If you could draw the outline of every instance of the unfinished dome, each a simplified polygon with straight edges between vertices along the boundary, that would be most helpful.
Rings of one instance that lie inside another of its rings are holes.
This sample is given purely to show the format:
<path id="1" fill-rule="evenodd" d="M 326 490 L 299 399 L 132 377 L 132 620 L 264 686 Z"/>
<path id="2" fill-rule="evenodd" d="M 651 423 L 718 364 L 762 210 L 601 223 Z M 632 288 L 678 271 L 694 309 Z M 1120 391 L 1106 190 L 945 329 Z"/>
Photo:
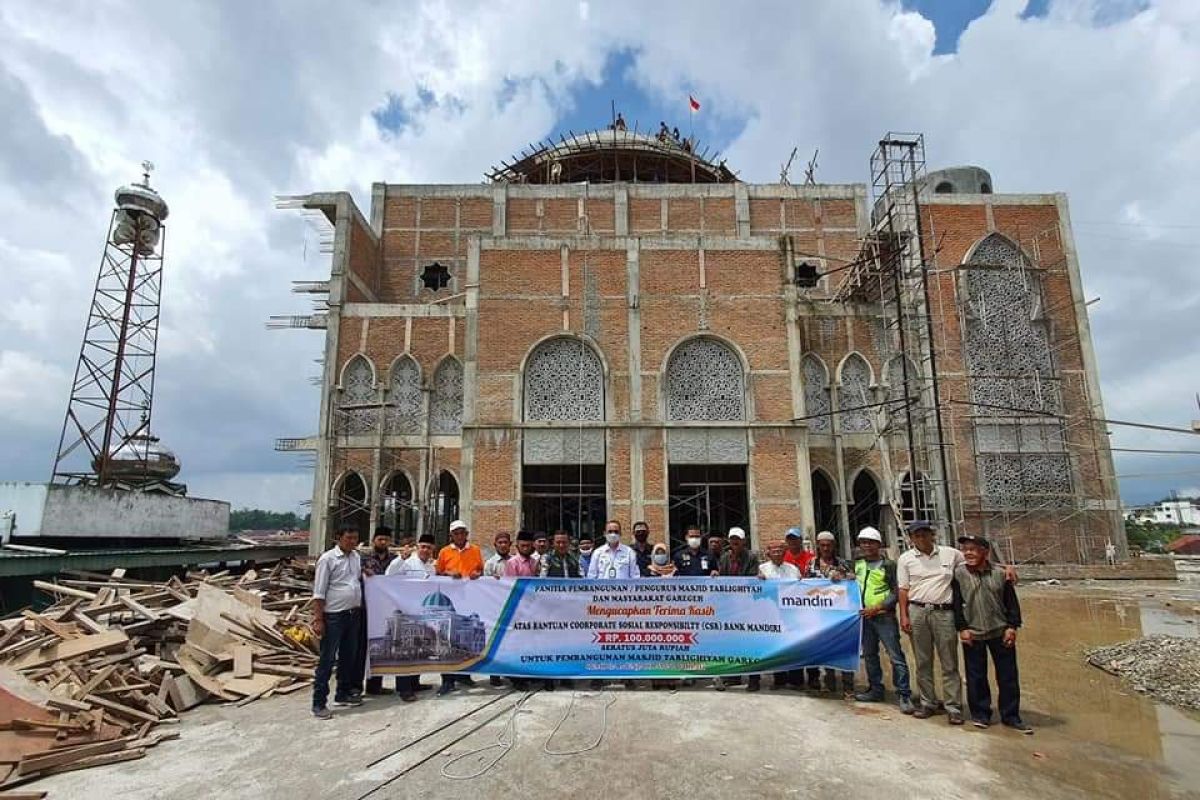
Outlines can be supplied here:
<path id="1" fill-rule="evenodd" d="M 560 137 L 558 142 L 547 140 L 494 167 L 486 177 L 493 183 L 515 183 L 536 184 L 634 182 L 645 183 L 724 183 L 737 181 L 737 177 L 725 164 L 724 159 L 716 161 L 718 155 L 689 142 L 662 135 L 654 136 L 634 131 L 607 129 Z"/>

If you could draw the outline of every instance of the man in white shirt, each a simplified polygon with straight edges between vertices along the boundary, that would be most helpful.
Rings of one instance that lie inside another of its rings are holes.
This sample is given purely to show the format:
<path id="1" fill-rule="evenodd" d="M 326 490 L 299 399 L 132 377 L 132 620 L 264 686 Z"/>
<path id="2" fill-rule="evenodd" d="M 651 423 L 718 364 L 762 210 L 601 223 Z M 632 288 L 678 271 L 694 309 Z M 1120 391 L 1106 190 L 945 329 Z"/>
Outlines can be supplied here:
<path id="1" fill-rule="evenodd" d="M 897 559 L 898 610 L 901 629 L 911 636 L 921 704 L 913 714 L 915 719 L 926 719 L 938 712 L 939 703 L 934 682 L 933 660 L 936 652 L 942 678 L 942 696 L 950 725 L 963 724 L 961 681 L 958 662 L 958 635 L 954 623 L 951 584 L 955 569 L 964 563 L 962 553 L 956 548 L 936 544 L 932 522 L 921 520 L 909 523 L 908 532 L 912 547 Z"/>
<path id="2" fill-rule="evenodd" d="M 313 687 L 312 714 L 319 719 L 330 719 L 332 715 L 327 706 L 329 683 L 336 660 L 337 666 L 337 684 L 333 705 L 361 705 L 361 670 L 355 669 L 360 641 L 360 628 L 362 609 L 361 563 L 357 548 L 359 532 L 353 525 L 343 525 L 338 533 L 337 544 L 318 558 L 313 588 L 314 610 L 313 630 L 320 639 L 320 654 Z"/>
<path id="3" fill-rule="evenodd" d="M 434 556 L 435 539 L 432 533 L 421 534 L 416 550 L 406 559 L 394 559 L 388 567 L 385 575 L 400 575 L 401 577 L 423 579 L 436 575 L 436 560 Z"/>
<path id="4" fill-rule="evenodd" d="M 774 540 L 769 543 L 766 550 L 768 559 L 760 564 L 757 577 L 764 580 L 797 580 L 801 578 L 801 573 L 795 564 L 784 560 L 786 552 L 786 545 L 781 540 Z"/>
<path id="5" fill-rule="evenodd" d="M 424 533 L 420 537 L 414 552 L 406 559 L 395 558 L 389 565 L 385 574 L 389 576 L 397 576 L 407 579 L 427 579 L 436 575 L 436 560 L 434 556 L 435 537 L 430 533 Z M 420 675 L 398 675 L 396 679 L 396 690 L 403 702 L 411 702 L 416 700 L 416 691 L 433 688 L 419 683 Z"/>
<path id="6" fill-rule="evenodd" d="M 505 564 L 510 557 L 512 542 L 510 532 L 500 532 L 494 537 L 493 544 L 496 552 L 485 561 L 483 576 L 498 578 L 503 576 Z"/>
<path id="7" fill-rule="evenodd" d="M 637 579 L 641 577 L 636 554 L 629 546 L 621 543 L 621 524 L 615 520 L 611 520 L 605 524 L 605 546 L 594 551 L 590 563 L 587 577 L 593 579 Z"/>

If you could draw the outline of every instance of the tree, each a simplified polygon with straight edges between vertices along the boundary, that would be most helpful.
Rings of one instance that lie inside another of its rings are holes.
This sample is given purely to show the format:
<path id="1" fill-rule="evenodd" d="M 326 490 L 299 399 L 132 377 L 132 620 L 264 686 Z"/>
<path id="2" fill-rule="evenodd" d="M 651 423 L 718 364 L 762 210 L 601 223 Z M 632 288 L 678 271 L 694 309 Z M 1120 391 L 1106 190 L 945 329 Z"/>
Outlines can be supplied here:
<path id="1" fill-rule="evenodd" d="M 229 523 L 229 531 L 238 532 L 248 530 L 288 530 L 303 529 L 307 524 L 308 516 L 301 520 L 294 512 L 278 512 L 259 509 L 238 509 L 231 512 Z"/>
<path id="2" fill-rule="evenodd" d="M 1138 521 L 1126 518 L 1125 527 L 1128 544 L 1132 547 L 1136 547 L 1145 552 L 1159 553 L 1164 552 L 1165 546 L 1179 535 L 1179 530 L 1178 526 L 1161 524 L 1150 521 Z"/>

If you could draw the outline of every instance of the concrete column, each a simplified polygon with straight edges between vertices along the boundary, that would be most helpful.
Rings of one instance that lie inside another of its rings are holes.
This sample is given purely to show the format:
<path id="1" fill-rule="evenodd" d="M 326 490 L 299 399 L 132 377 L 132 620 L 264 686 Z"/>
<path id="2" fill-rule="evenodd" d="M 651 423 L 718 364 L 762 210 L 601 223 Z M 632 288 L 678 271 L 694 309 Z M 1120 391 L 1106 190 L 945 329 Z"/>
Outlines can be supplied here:
<path id="1" fill-rule="evenodd" d="M 1100 387 L 1098 369 L 1090 327 L 1086 301 L 1083 292 L 1076 247 L 1074 242 L 1066 194 L 1059 193 L 1054 196 L 1059 222 L 1059 234 L 1067 267 L 1078 337 L 1090 404 L 1088 410 L 1093 420 L 1089 425 L 1096 431 L 1094 440 L 1101 451 L 1098 455 L 1101 483 L 1105 496 L 1101 498 L 1102 506 L 1108 513 L 1111 539 L 1122 558 L 1128 558 L 1128 546 L 1120 504 L 1119 489 L 1116 479 L 1115 467 L 1106 430 L 1102 423 L 1094 422 L 1106 418 Z"/>
<path id="2" fill-rule="evenodd" d="M 459 498 L 460 516 L 469 527 L 473 527 L 473 461 L 476 432 L 471 426 L 476 420 L 478 338 L 479 334 L 478 323 L 479 285 L 481 244 L 478 236 L 473 235 L 467 239 L 467 276 L 465 298 L 466 311 L 463 350 L 464 377 L 463 428 L 461 440 L 459 479 Z M 449 321 L 454 325 L 454 318 Z"/>
<path id="3" fill-rule="evenodd" d="M 492 235 L 496 237 L 502 237 L 506 235 L 506 216 L 507 184 L 500 184 L 494 189 L 493 208 Z"/>
<path id="4" fill-rule="evenodd" d="M 750 219 L 748 189 L 746 184 L 739 182 L 734 184 L 736 235 L 739 239 L 750 238 Z"/>
<path id="5" fill-rule="evenodd" d="M 627 236 L 629 219 L 628 212 L 628 190 L 624 185 L 619 185 L 614 192 L 614 230 L 616 236 Z"/>
<path id="6" fill-rule="evenodd" d="M 627 361 L 629 373 L 629 420 L 634 423 L 643 420 L 642 397 L 642 368 L 640 330 L 640 240 L 634 238 L 627 241 L 627 334 L 628 346 Z M 630 444 L 630 470 L 631 474 L 630 519 L 634 520 L 644 518 L 645 491 L 644 486 L 644 460 L 642 442 L 644 432 L 640 429 L 631 429 L 629 438 Z"/>

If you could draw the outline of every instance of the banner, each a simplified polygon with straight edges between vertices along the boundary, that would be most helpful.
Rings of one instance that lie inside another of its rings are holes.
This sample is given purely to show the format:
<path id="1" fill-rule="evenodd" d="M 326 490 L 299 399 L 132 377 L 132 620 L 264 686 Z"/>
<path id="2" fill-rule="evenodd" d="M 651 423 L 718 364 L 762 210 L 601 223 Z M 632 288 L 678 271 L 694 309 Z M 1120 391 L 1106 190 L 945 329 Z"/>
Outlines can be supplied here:
<path id="1" fill-rule="evenodd" d="M 463 672 L 525 677 L 566 678 L 679 678 L 771 672 L 816 666 L 852 671 L 858 668 L 860 638 L 859 597 L 855 581 L 765 581 L 753 578 L 681 578 L 632 580 L 449 578 L 414 579 L 401 576 L 381 576 L 365 579 L 369 668 L 372 675 L 430 672 Z"/>

